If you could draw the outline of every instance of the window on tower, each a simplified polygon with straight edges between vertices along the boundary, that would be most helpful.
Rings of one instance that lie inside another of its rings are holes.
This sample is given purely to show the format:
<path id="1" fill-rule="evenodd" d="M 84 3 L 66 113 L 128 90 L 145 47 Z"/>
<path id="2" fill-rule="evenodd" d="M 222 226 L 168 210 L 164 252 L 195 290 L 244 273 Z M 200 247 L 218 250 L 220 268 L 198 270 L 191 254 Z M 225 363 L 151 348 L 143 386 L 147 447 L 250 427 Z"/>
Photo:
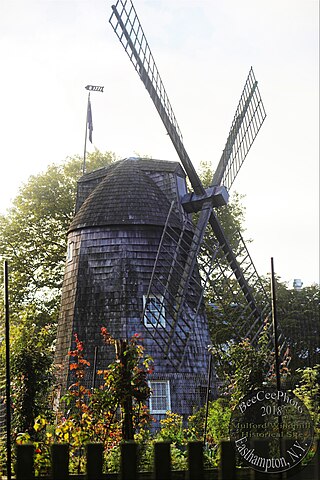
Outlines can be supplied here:
<path id="1" fill-rule="evenodd" d="M 170 389 L 170 384 L 168 379 L 164 381 L 149 381 L 148 384 L 151 391 L 151 395 L 149 401 L 149 408 L 151 414 L 162 414 L 167 412 L 171 410 Z"/>
<path id="2" fill-rule="evenodd" d="M 185 178 L 182 177 L 178 175 L 177 174 L 176 178 L 178 194 L 181 199 L 187 192 L 186 183 Z"/>
<path id="3" fill-rule="evenodd" d="M 143 297 L 144 317 L 144 323 L 146 327 L 155 328 L 161 327 L 165 327 L 165 309 L 164 305 L 163 296 L 154 296 L 152 295 L 148 297 L 144 295 Z"/>
<path id="4" fill-rule="evenodd" d="M 72 242 L 68 242 L 67 249 L 67 262 L 71 262 L 73 258 L 73 254 L 74 242 L 70 241 Z"/>

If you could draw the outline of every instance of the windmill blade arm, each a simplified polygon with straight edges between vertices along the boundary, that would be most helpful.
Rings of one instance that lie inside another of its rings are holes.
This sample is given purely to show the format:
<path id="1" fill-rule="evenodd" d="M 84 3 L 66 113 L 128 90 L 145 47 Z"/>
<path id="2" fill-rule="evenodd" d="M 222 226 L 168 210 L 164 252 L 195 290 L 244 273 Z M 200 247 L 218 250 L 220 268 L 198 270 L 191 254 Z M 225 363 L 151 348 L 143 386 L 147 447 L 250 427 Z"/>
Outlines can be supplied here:
<path id="1" fill-rule="evenodd" d="M 213 177 L 212 185 L 224 185 L 229 189 L 233 183 L 258 133 L 266 117 L 266 115 L 259 91 L 258 87 L 258 83 L 255 78 L 252 67 L 251 68 L 244 87 L 232 124 L 227 141 L 217 168 Z"/>
<path id="2" fill-rule="evenodd" d="M 129 58 L 150 96 L 160 116 L 169 136 L 188 175 L 194 191 L 198 194 L 204 194 L 204 189 L 183 144 L 183 139 L 179 127 L 155 62 L 134 7 L 131 0 L 118 0 L 115 6 L 112 6 L 113 13 L 110 18 L 109 22 L 119 39 Z"/>
<path id="3" fill-rule="evenodd" d="M 209 222 L 216 236 L 218 241 L 222 248 L 227 258 L 229 264 L 233 271 L 241 289 L 249 305 L 251 310 L 256 317 L 260 316 L 260 310 L 257 305 L 253 295 L 250 287 L 246 279 L 238 262 L 235 254 L 225 234 L 222 225 L 213 210 L 210 217 Z"/>

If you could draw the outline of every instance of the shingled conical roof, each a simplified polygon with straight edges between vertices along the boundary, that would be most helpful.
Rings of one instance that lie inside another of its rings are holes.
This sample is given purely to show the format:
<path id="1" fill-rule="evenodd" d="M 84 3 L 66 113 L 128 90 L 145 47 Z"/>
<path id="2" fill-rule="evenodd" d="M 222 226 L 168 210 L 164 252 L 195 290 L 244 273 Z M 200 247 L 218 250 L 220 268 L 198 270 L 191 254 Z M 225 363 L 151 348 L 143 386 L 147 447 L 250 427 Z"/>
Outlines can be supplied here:
<path id="1" fill-rule="evenodd" d="M 84 202 L 74 218 L 70 226 L 69 231 L 84 228 L 112 225 L 144 224 L 149 225 L 164 225 L 170 208 L 170 202 L 166 196 L 149 176 L 139 167 L 138 163 L 131 159 L 125 159 L 110 166 L 105 177 Z M 179 220 L 176 218 L 171 220 L 171 226 L 177 227 L 181 227 Z"/>

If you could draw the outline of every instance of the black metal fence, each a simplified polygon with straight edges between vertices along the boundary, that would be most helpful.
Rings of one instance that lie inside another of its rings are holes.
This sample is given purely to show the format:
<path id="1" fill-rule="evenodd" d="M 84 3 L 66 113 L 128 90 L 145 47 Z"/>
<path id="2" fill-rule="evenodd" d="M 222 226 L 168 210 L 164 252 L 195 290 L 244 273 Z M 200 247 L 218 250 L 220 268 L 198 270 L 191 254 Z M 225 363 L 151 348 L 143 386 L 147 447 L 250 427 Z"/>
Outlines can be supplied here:
<path id="1" fill-rule="evenodd" d="M 31 480 L 35 479 L 52 480 L 152 480 L 255 480 L 264 478 L 270 480 L 289 478 L 285 474 L 264 474 L 248 468 L 237 468 L 234 448 L 231 442 L 221 442 L 221 460 L 219 469 L 204 469 L 203 442 L 188 442 L 188 469 L 183 471 L 171 470 L 170 442 L 159 442 L 154 445 L 154 463 L 153 472 L 138 472 L 138 446 L 134 441 L 121 444 L 121 467 L 119 473 L 103 473 L 103 444 L 86 444 L 86 473 L 78 475 L 69 474 L 69 444 L 53 444 L 51 448 L 51 475 L 34 477 L 34 448 L 33 444 L 17 445 L 15 470 L 16 480 Z M 319 440 L 316 454 L 308 466 L 297 465 L 295 473 L 289 476 L 291 480 L 316 480 L 320 479 L 319 466 Z"/>

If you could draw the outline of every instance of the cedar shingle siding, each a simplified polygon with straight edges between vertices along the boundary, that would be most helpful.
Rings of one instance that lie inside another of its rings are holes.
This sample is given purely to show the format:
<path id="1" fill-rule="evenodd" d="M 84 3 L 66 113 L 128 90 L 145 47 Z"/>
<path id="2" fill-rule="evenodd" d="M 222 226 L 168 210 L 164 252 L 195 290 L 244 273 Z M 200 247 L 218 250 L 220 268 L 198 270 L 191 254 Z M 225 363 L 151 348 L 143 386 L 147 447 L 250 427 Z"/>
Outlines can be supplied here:
<path id="1" fill-rule="evenodd" d="M 72 259 L 66 262 L 55 359 L 58 379 L 64 392 L 70 382 L 68 351 L 73 348 L 73 334 L 77 333 L 85 345 L 86 356 L 93 366 L 94 347 L 99 346 L 98 369 L 104 369 L 114 358 L 113 348 L 103 345 L 100 328 L 105 325 L 110 333 L 117 338 L 126 338 L 135 333 L 141 333 L 147 353 L 151 354 L 155 363 L 155 370 L 150 380 L 170 380 L 171 409 L 186 416 L 204 403 L 204 387 L 207 382 L 207 372 L 208 356 L 206 348 L 210 342 L 206 318 L 202 310 L 194 322 L 192 335 L 178 370 L 166 359 L 142 323 L 143 295 L 146 295 L 160 239 L 172 200 L 176 214 L 170 225 L 179 231 L 184 214 L 180 204 L 176 177 L 186 177 L 179 163 L 146 159 L 124 159 L 110 166 L 85 175 L 79 180 L 75 215 L 68 232 L 68 243 L 73 242 Z"/>

